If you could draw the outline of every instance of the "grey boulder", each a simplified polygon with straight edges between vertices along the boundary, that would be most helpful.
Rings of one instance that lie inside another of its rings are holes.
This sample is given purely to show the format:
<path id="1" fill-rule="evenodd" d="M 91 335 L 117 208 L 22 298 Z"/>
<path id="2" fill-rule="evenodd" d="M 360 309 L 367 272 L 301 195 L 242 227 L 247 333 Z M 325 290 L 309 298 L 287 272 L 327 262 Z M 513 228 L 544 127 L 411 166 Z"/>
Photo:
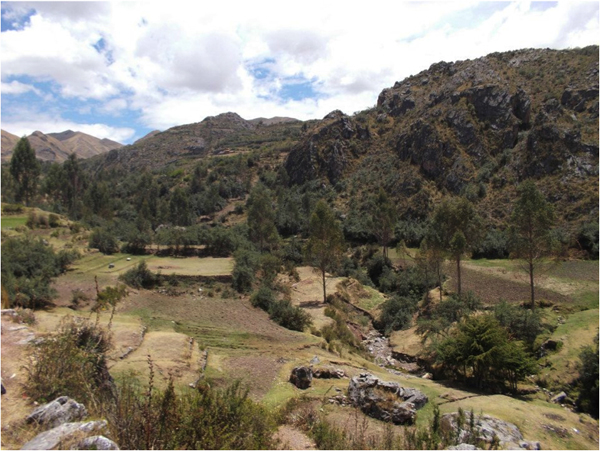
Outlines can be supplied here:
<path id="1" fill-rule="evenodd" d="M 530 449 L 537 450 L 541 449 L 540 443 L 536 441 L 528 441 L 524 439 L 519 429 L 515 424 L 498 419 L 489 415 L 476 415 L 472 421 L 469 413 L 464 414 L 463 421 L 458 422 L 460 414 L 457 412 L 442 415 L 440 423 L 442 431 L 454 434 L 459 442 L 475 441 L 490 445 L 497 441 L 503 449 Z M 474 429 L 470 430 L 471 422 Z M 463 425 L 459 427 L 459 422 Z"/>
<path id="2" fill-rule="evenodd" d="M 63 423 L 59 426 L 41 433 L 22 446 L 21 450 L 50 450 L 58 448 L 62 449 L 66 449 L 65 442 L 77 439 L 81 439 L 81 436 L 86 436 L 97 435 L 108 426 L 106 421 L 92 421 L 88 422 Z"/>
<path id="3" fill-rule="evenodd" d="M 397 383 L 383 381 L 369 373 L 363 373 L 358 376 L 353 377 L 350 382 L 348 390 L 348 397 L 352 405 L 359 408 L 367 415 L 380 420 L 399 424 L 414 423 L 416 415 L 416 410 L 424 406 L 428 400 L 427 396 L 418 390 L 401 386 Z"/>
<path id="4" fill-rule="evenodd" d="M 38 407 L 25 419 L 29 423 L 36 423 L 49 428 L 53 428 L 62 424 L 85 419 L 88 415 L 85 406 L 66 396 L 61 396 L 53 401 Z"/>
<path id="5" fill-rule="evenodd" d="M 120 450 L 119 446 L 113 441 L 101 435 L 97 435 L 95 436 L 91 436 L 86 438 L 70 449 L 83 450 Z"/>

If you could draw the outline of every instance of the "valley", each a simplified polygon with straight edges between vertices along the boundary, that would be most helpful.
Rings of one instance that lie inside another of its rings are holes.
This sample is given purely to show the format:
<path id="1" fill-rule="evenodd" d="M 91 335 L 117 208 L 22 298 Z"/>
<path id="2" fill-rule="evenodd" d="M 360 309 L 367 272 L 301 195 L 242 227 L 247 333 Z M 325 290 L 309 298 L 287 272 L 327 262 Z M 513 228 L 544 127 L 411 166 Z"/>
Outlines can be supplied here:
<path id="1" fill-rule="evenodd" d="M 73 154 L 32 171 L 2 164 L 2 384 L 2 449 L 19 449 L 41 431 L 24 420 L 34 407 L 65 395 L 85 404 L 92 419 L 106 419 L 106 434 L 122 448 L 437 449 L 458 446 L 541 449 L 598 449 L 597 393 L 598 311 L 598 47 L 562 51 L 526 49 L 452 63 L 439 63 L 382 91 L 375 107 L 349 115 L 336 109 L 321 120 L 301 121 L 283 117 L 248 121 L 231 112 L 151 134 L 133 143 L 85 159 Z M 23 138 L 11 155 L 36 153 Z M 358 395 L 351 390 L 364 381 L 376 385 Z M 305 379 L 291 377 L 299 368 Z"/>

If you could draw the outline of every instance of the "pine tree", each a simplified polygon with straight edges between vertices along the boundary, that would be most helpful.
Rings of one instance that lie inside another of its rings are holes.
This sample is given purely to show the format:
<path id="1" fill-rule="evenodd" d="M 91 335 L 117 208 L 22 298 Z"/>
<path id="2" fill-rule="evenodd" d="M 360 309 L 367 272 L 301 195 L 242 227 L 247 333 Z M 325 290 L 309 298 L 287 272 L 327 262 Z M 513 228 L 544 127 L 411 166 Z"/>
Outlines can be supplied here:
<path id="1" fill-rule="evenodd" d="M 15 182 L 15 197 L 18 202 L 24 202 L 27 206 L 36 193 L 38 180 L 41 170 L 40 164 L 36 158 L 35 153 L 26 137 L 22 137 L 17 143 L 12 155 L 10 165 L 10 172 Z"/>

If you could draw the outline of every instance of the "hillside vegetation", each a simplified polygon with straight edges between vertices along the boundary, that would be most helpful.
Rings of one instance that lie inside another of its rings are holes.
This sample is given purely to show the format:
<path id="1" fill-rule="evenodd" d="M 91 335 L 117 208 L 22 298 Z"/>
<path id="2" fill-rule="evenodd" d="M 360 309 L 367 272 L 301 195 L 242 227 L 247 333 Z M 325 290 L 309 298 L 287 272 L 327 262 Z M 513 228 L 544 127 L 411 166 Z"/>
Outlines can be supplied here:
<path id="1" fill-rule="evenodd" d="M 529 49 L 490 55 L 473 61 L 437 64 L 382 91 L 374 108 L 348 115 L 336 110 L 321 120 L 265 119 L 248 121 L 231 112 L 149 135 L 136 143 L 84 160 L 71 155 L 63 164 L 18 165 L 34 156 L 25 139 L 15 147 L 14 162 L 2 166 L 2 290 L 3 316 L 2 376 L 7 392 L 2 403 L 3 447 L 20 447 L 38 431 L 22 422 L 34 401 L 67 394 L 84 403 L 94 416 L 107 419 L 110 436 L 124 448 L 291 448 L 295 443 L 322 448 L 443 449 L 451 445 L 510 446 L 508 441 L 480 436 L 475 423 L 488 415 L 517 425 L 524 445 L 555 449 L 597 449 L 598 443 L 598 292 L 598 47 L 560 51 Z M 406 425 L 383 423 L 371 410 L 350 401 L 349 379 L 367 373 L 421 392 L 428 400 Z M 318 374 L 304 389 L 289 380 L 297 366 Z M 440 426 L 454 412 L 468 432 Z"/>

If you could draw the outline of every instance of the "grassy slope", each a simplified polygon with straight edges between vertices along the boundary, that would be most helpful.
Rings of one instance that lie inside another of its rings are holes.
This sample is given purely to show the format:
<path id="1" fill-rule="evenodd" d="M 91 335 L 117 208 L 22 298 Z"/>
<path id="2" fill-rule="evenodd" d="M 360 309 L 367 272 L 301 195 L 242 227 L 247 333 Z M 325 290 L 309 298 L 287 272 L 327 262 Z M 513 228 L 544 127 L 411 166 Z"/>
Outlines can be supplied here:
<path id="1" fill-rule="evenodd" d="M 518 424 L 527 440 L 541 440 L 543 448 L 597 448 L 597 423 L 536 397 L 527 401 L 500 395 L 484 396 L 459 390 L 435 381 L 393 375 L 358 355 L 345 353 L 340 356 L 322 349 L 320 345 L 322 339 L 306 334 L 286 330 L 271 322 L 266 313 L 251 306 L 246 298 L 233 293 L 223 284 L 191 283 L 177 287 L 178 295 L 171 296 L 155 291 L 130 290 L 130 296 L 119 305 L 113 323 L 115 350 L 112 370 L 115 375 L 125 371 L 133 371 L 144 378 L 147 373 L 147 355 L 151 354 L 157 373 L 157 382 L 164 383 L 172 374 L 183 388 L 200 374 L 201 350 L 209 350 L 205 376 L 216 386 L 222 386 L 237 378 L 249 385 L 252 396 L 275 408 L 292 397 L 304 395 L 324 400 L 335 393 L 334 388 L 347 389 L 348 380 L 316 380 L 308 391 L 299 391 L 287 381 L 293 366 L 308 364 L 315 355 L 325 364 L 331 363 L 344 369 L 350 377 L 367 370 L 386 380 L 396 380 L 404 385 L 424 390 L 431 402 L 419 412 L 418 424 L 426 426 L 433 412 L 433 402 L 440 404 L 442 413 L 463 409 L 487 413 Z M 56 285 L 62 289 L 58 304 L 68 305 L 70 289 L 83 288 L 93 295 L 94 276 L 98 275 L 100 287 L 116 284 L 119 274 L 137 263 L 140 258 L 147 258 L 150 266 L 177 266 L 176 271 L 200 274 L 214 270 L 212 263 L 218 263 L 215 273 L 225 272 L 230 262 L 218 259 L 170 259 L 151 256 L 127 259 L 127 255 L 104 256 L 90 251 L 65 275 L 60 277 Z M 578 348 L 598 331 L 598 309 L 571 313 L 566 315 L 566 322 L 555 330 L 554 336 L 563 339 L 564 344 L 560 351 L 548 357 L 556 374 L 573 374 Z M 550 275 L 558 281 L 580 284 L 571 295 L 576 299 L 585 299 L 594 283 L 590 278 L 598 262 L 584 262 L 587 271 L 569 266 L 558 268 Z M 57 308 L 48 312 L 39 312 L 39 332 L 54 330 L 60 318 L 74 312 L 64 308 Z M 347 422 L 356 415 L 354 409 L 326 405 L 322 408 L 324 413 Z M 307 269 L 305 276 L 315 278 L 306 294 L 310 298 L 320 293 L 316 275 Z M 130 347 L 135 351 L 122 361 L 117 357 Z M 368 290 L 370 297 L 364 299 L 370 306 L 377 294 Z M 140 346 L 142 323 L 149 328 Z M 411 338 L 398 335 L 395 339 L 408 344 Z M 492 266 L 510 265 L 510 262 L 487 262 Z M 102 313 L 100 321 L 107 322 L 109 313 Z M 376 430 L 382 423 L 368 420 Z M 115 263 L 115 269 L 108 270 L 108 263 Z M 331 278 L 329 289 L 338 283 Z M 64 236 L 57 241 L 67 241 L 70 237 Z"/>

